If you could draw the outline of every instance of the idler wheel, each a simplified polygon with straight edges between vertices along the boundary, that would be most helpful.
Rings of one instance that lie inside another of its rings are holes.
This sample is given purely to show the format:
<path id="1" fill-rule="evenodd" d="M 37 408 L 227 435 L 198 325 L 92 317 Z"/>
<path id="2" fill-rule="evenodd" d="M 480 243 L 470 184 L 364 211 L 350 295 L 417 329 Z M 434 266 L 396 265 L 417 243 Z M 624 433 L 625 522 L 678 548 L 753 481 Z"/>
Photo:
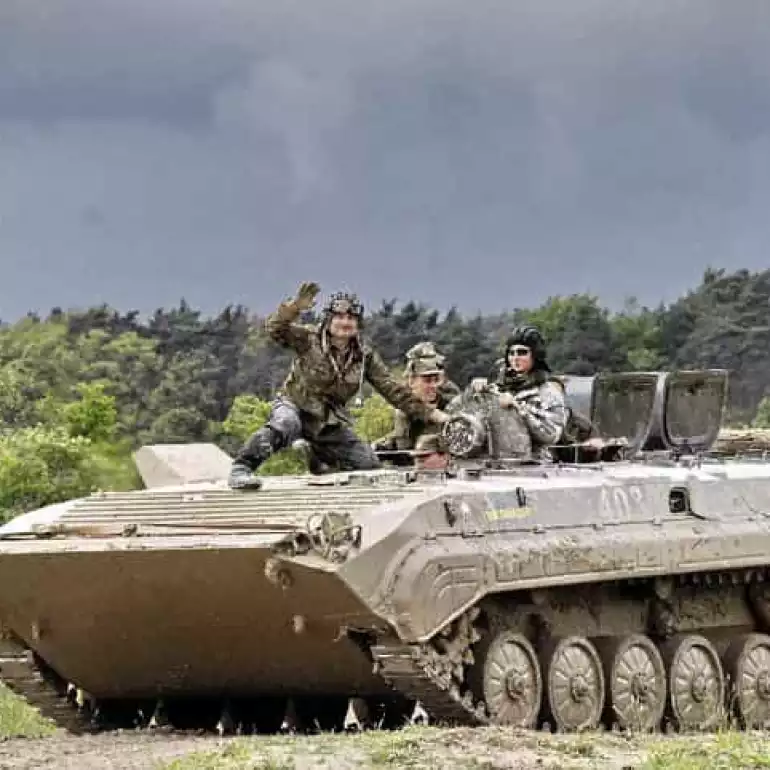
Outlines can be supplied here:
<path id="1" fill-rule="evenodd" d="M 634 634 L 622 638 L 603 641 L 598 645 L 604 664 L 604 672 L 607 685 L 607 707 L 609 722 L 617 724 L 620 729 L 642 732 L 650 732 L 658 729 L 666 707 L 667 684 L 665 664 L 655 644 L 646 635 Z"/>
<path id="2" fill-rule="evenodd" d="M 491 720 L 495 723 L 525 728 L 535 727 L 541 706 L 543 688 L 540 667 L 537 655 L 532 645 L 524 635 L 511 631 L 504 631 L 496 635 L 487 649 L 483 665 L 482 678 L 483 697 Z"/>
<path id="3" fill-rule="evenodd" d="M 725 684 L 720 657 L 714 646 L 704 636 L 683 634 L 674 637 L 663 645 L 662 652 L 667 671 L 670 715 L 678 728 L 684 731 L 700 731 L 712 729 L 720 723 L 724 714 Z"/>
<path id="4" fill-rule="evenodd" d="M 581 636 L 571 636 L 553 641 L 544 649 L 543 658 L 544 678 L 547 696 L 546 702 L 547 712 L 558 731 L 573 732 L 596 728 L 601 718 L 605 702 L 605 681 L 600 657 L 594 645 L 587 639 Z"/>
<path id="5" fill-rule="evenodd" d="M 734 710 L 744 729 L 770 729 L 770 636 L 763 634 L 747 634 L 739 637 L 730 644 L 724 656 L 725 667 L 730 683 L 730 700 Z"/>

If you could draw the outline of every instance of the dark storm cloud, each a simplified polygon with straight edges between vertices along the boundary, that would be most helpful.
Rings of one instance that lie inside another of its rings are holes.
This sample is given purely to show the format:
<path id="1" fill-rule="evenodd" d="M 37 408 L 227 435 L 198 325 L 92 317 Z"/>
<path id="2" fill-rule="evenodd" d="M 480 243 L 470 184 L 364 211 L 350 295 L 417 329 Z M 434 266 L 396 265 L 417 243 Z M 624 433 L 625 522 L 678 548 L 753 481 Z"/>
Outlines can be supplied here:
<path id="1" fill-rule="evenodd" d="M 590 289 L 612 303 L 633 292 L 652 303 L 692 285 L 705 265 L 764 267 L 770 196 L 770 4 L 757 0 L 734 3 L 677 0 L 465 3 L 458 0 L 392 0 L 377 7 L 351 0 L 273 3 L 134 0 L 6 0 L 0 7 L 0 251 L 11 266 L 0 289 L 0 317 L 33 308 L 104 301 L 146 309 L 185 297 L 210 309 L 235 300 L 264 309 L 306 277 L 358 287 L 371 303 L 385 296 L 419 296 L 439 304 L 491 309 L 536 302 L 551 294 Z"/>

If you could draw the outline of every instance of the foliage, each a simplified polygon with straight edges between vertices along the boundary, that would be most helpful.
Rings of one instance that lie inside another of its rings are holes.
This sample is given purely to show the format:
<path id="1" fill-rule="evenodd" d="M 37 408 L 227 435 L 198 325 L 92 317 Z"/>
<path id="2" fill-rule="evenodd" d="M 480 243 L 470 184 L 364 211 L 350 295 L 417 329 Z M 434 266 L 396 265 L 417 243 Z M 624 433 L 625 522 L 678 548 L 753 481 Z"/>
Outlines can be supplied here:
<path id="1" fill-rule="evenodd" d="M 351 409 L 351 413 L 355 419 L 355 431 L 362 438 L 368 442 L 372 442 L 386 435 L 393 427 L 394 417 L 392 408 L 388 404 L 379 394 L 374 394 L 366 399 L 361 407 Z"/>
<path id="2" fill-rule="evenodd" d="M 0 518 L 7 519 L 20 512 L 86 495 L 98 488 L 129 489 L 139 486 L 139 477 L 130 457 L 130 443 L 115 439 L 117 411 L 113 397 L 106 395 L 104 383 L 82 383 L 74 388 L 78 399 L 68 402 L 59 402 L 49 394 L 31 405 L 32 412 L 45 421 L 6 432 L 0 437 Z"/>
<path id="3" fill-rule="evenodd" d="M 7 689 L 5 685 L 0 684 L 0 740 L 5 741 L 15 738 L 29 739 L 44 738 L 55 734 L 56 728 L 53 722 L 43 717 L 37 709 L 33 709 L 28 703 L 19 696 Z"/>
<path id="4" fill-rule="evenodd" d="M 126 475 L 119 473 L 120 461 L 104 452 L 87 437 L 71 435 L 65 427 L 57 426 L 51 428 L 39 427 L 23 428 L 0 438 L 0 516 L 7 518 L 18 512 L 86 495 L 103 486 L 117 486 L 121 478 L 125 483 Z"/>
<path id="5" fill-rule="evenodd" d="M 231 306 L 207 319 L 183 300 L 173 309 L 159 309 L 145 320 L 135 311 L 123 313 L 104 305 L 67 313 L 55 307 L 45 319 L 32 314 L 12 324 L 0 325 L 0 417 L 4 429 L 2 468 L 18 470 L 3 486 L 4 509 L 16 510 L 101 485 L 129 486 L 138 484 L 129 453 L 142 444 L 214 441 L 231 453 L 266 419 L 270 401 L 286 373 L 292 354 L 268 340 L 261 319 L 240 306 Z M 647 308 L 630 299 L 618 313 L 603 307 L 597 297 L 581 293 L 550 298 L 539 307 L 513 309 L 497 314 L 465 317 L 454 308 L 443 314 L 421 302 L 388 300 L 367 317 L 366 334 L 394 371 L 403 365 L 404 352 L 419 340 L 431 340 L 446 357 L 448 376 L 462 386 L 475 376 L 487 376 L 501 354 L 506 336 L 517 323 L 530 322 L 541 327 L 549 346 L 549 362 L 555 371 L 583 374 L 609 370 L 721 367 L 730 370 L 730 421 L 738 424 L 770 425 L 767 389 L 770 378 L 770 270 L 757 272 L 708 269 L 698 286 L 665 307 Z M 392 412 L 379 395 L 370 393 L 363 407 L 353 409 L 358 433 L 368 441 L 384 434 L 391 426 Z M 269 460 L 262 473 L 303 472 L 307 466 L 303 454 L 293 449 Z"/>
<path id="6" fill-rule="evenodd" d="M 109 441 L 114 438 L 117 425 L 117 411 L 114 399 L 105 393 L 105 383 L 100 382 L 78 384 L 75 389 L 80 398 L 67 404 L 63 408 L 63 417 L 71 436 L 80 436 L 88 438 L 94 441 Z"/>

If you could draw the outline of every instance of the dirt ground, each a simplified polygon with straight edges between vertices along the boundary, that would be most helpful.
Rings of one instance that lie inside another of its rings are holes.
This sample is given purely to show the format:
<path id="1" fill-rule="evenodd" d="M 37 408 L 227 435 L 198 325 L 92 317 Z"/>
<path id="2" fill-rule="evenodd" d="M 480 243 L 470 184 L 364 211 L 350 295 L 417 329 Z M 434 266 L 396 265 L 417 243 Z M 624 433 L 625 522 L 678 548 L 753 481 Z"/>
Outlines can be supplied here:
<path id="1" fill-rule="evenodd" d="M 215 747 L 217 741 L 209 737 L 187 736 L 178 737 L 159 734 L 125 732 L 90 736 L 74 736 L 59 733 L 41 738 L 11 738 L 0 743 L 0 769 L 29 770 L 33 768 L 56 768 L 78 770 L 116 770 L 120 768 L 131 770 L 162 767 L 166 763 L 186 754 Z"/>
<path id="2" fill-rule="evenodd" d="M 472 729 L 409 728 L 398 732 L 371 732 L 358 735 L 272 736 L 261 738 L 225 738 L 130 731 L 79 737 L 58 733 L 38 738 L 9 738 L 0 743 L 0 768 L 15 770 L 50 768 L 88 770 L 207 770 L 217 768 L 228 770 L 309 770 L 361 768 L 479 769 L 515 768 L 544 770 L 548 768 L 571 768 L 696 770 L 700 768 L 770 768 L 770 734 L 726 733 L 700 737 L 627 737 L 611 733 L 564 736 L 492 728 Z"/>

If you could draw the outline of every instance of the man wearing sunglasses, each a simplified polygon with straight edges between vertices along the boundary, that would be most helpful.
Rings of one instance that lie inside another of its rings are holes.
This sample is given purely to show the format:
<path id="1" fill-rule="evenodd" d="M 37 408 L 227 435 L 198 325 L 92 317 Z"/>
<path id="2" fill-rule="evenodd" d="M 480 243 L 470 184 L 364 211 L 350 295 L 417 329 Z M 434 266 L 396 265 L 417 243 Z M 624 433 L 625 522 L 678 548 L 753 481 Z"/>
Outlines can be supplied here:
<path id="1" fill-rule="evenodd" d="M 442 411 L 420 399 L 390 371 L 379 354 L 360 335 L 363 319 L 363 307 L 355 295 L 340 293 L 333 295 L 324 307 L 319 326 L 298 324 L 299 315 L 314 306 L 319 287 L 314 283 L 303 283 L 294 298 L 282 304 L 266 321 L 265 328 L 274 341 L 296 353 L 292 365 L 280 392 L 274 401 L 267 422 L 248 439 L 235 458 L 229 478 L 231 488 L 260 489 L 261 481 L 252 473 L 273 454 L 304 438 L 316 464 L 342 470 L 365 470 L 379 468 L 381 464 L 370 446 L 355 434 L 346 405 L 353 399 L 362 404 L 364 382 L 368 383 L 391 404 L 412 418 L 442 425 L 448 418 Z"/>
<path id="2" fill-rule="evenodd" d="M 565 402 L 563 385 L 553 376 L 547 363 L 545 342 L 539 330 L 532 326 L 521 326 L 514 329 L 506 343 L 504 357 L 492 387 L 499 393 L 499 402 L 502 407 L 516 409 L 527 427 L 533 443 L 533 457 L 548 457 L 547 447 L 560 441 L 567 425 L 568 413 Z M 478 378 L 472 383 L 475 390 L 482 390 L 490 386 L 485 378 Z"/>

